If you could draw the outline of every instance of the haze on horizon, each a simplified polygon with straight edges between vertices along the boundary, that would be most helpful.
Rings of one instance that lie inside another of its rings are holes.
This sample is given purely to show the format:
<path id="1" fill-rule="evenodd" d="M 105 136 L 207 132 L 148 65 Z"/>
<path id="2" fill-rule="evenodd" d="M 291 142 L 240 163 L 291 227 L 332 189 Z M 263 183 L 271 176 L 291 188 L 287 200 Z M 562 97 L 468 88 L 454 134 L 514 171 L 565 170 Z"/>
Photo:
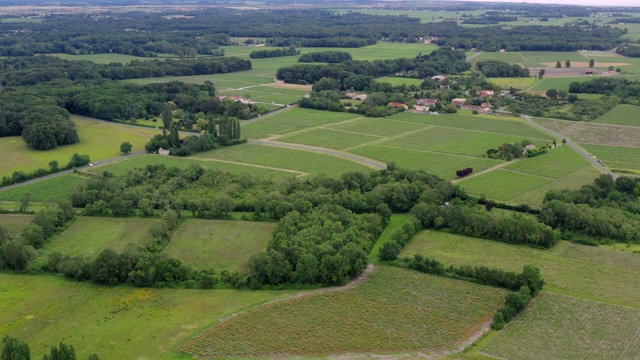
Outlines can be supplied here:
<path id="1" fill-rule="evenodd" d="M 465 0 L 465 1 L 488 2 L 501 2 L 524 3 L 556 4 L 570 5 L 593 6 L 619 6 L 636 7 L 640 7 L 640 1 L 636 0 Z"/>

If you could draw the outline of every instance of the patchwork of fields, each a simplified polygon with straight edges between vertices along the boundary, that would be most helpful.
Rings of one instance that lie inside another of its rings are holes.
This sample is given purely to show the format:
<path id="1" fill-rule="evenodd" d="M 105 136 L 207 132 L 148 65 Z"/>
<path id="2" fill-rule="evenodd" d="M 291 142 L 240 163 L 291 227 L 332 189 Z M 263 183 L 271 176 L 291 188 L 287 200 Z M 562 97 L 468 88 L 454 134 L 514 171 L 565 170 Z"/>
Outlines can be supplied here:
<path id="1" fill-rule="evenodd" d="M 456 349 L 466 337 L 481 328 L 503 302 L 504 290 L 412 272 L 408 270 L 383 266 L 369 276 L 366 282 L 344 291 L 332 291 L 298 297 L 266 305 L 228 319 L 181 346 L 180 350 L 188 354 L 210 358 L 258 356 L 267 357 L 293 355 L 338 354 L 364 352 L 386 353 L 424 351 L 430 352 Z"/>

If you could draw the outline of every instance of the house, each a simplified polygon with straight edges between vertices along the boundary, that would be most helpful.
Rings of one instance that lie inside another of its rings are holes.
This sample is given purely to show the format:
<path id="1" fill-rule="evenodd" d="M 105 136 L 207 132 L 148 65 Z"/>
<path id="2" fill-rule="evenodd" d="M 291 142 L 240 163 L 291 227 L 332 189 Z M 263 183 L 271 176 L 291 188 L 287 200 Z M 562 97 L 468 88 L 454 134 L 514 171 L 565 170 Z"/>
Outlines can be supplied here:
<path id="1" fill-rule="evenodd" d="M 443 75 L 438 75 L 431 77 L 431 79 L 437 82 L 441 82 L 445 80 L 447 77 Z"/>
<path id="2" fill-rule="evenodd" d="M 163 155 L 168 156 L 170 152 L 169 150 L 166 150 L 162 148 L 159 148 L 158 150 L 158 154 L 161 155 Z"/>
<path id="3" fill-rule="evenodd" d="M 416 105 L 415 107 L 415 111 L 417 112 L 426 113 L 430 112 L 430 107 L 428 106 L 424 106 Z"/>
<path id="4" fill-rule="evenodd" d="M 419 105 L 424 106 L 432 106 L 436 105 L 439 101 L 440 100 L 434 99 L 418 99 L 417 102 Z"/>
<path id="5" fill-rule="evenodd" d="M 512 93 L 508 90 L 501 90 L 500 92 L 500 96 L 507 96 L 511 94 Z"/>
<path id="6" fill-rule="evenodd" d="M 506 49 L 499 49 L 498 51 L 501 53 L 505 53 L 506 51 Z"/>
<path id="7" fill-rule="evenodd" d="M 389 106 L 393 106 L 396 110 L 401 107 L 403 107 L 406 111 L 408 108 L 408 106 L 407 105 L 402 103 L 391 102 L 387 105 Z"/>
<path id="8" fill-rule="evenodd" d="M 465 104 L 466 100 L 465 98 L 456 98 L 451 101 L 451 103 L 455 106 L 460 106 Z"/>
<path id="9" fill-rule="evenodd" d="M 528 145 L 527 144 L 524 148 L 524 150 L 525 152 L 529 150 L 532 150 L 536 148 L 536 146 L 532 144 Z"/>
<path id="10" fill-rule="evenodd" d="M 357 100 L 363 101 L 367 99 L 368 95 L 366 94 L 359 94 L 351 92 L 348 92 L 344 95 L 352 99 Z"/>
<path id="11" fill-rule="evenodd" d="M 482 90 L 477 94 L 482 98 L 492 96 L 494 96 L 494 91 L 492 90 Z"/>
<path id="12" fill-rule="evenodd" d="M 492 108 L 492 104 L 487 102 L 480 104 L 481 108 L 486 109 L 486 108 L 490 109 Z"/>

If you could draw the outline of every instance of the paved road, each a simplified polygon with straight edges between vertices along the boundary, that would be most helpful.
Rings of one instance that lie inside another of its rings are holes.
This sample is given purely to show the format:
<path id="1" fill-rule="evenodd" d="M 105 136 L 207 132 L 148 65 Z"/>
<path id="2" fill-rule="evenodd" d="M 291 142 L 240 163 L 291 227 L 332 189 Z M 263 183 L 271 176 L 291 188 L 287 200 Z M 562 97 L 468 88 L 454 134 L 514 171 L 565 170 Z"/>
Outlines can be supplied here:
<path id="1" fill-rule="evenodd" d="M 72 173 L 75 171 L 72 169 L 70 170 L 66 170 L 53 174 L 42 177 L 37 178 L 20 183 L 3 187 L 0 188 L 0 192 L 23 186 L 41 181 L 43 181 L 60 176 Z M 98 165 L 103 165 L 116 162 L 122 160 L 141 155 L 147 153 L 144 149 L 130 154 L 113 158 L 99 162 Z M 87 165 L 76 169 L 80 170 L 84 170 L 93 168 Z"/>
<path id="2" fill-rule="evenodd" d="M 525 115 L 520 115 L 527 123 L 536 128 L 553 136 L 558 138 L 562 138 L 566 140 L 566 145 L 568 145 L 574 150 L 586 159 L 592 164 L 607 174 L 611 175 L 614 179 L 618 177 L 618 175 L 612 172 L 587 153 L 581 148 L 577 145 L 562 135 L 541 126 L 532 121 L 529 116 Z"/>
<path id="3" fill-rule="evenodd" d="M 308 151 L 336 156 L 360 163 L 366 166 L 381 170 L 386 169 L 386 164 L 352 154 L 343 152 L 336 150 L 305 145 L 285 143 L 272 141 L 251 139 L 247 142 L 264 145 Z"/>

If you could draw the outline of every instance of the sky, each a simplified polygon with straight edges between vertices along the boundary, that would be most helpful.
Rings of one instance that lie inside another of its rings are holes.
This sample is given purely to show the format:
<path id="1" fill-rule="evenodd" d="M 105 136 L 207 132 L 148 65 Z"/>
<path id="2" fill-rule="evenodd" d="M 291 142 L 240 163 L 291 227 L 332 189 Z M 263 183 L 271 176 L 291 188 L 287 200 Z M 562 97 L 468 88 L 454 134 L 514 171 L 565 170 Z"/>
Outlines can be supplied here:
<path id="1" fill-rule="evenodd" d="M 530 3 L 559 4 L 591 6 L 629 6 L 640 7 L 640 0 L 528 0 L 524 1 L 520 0 L 489 0 L 492 2 L 507 2 Z M 468 1 L 490 1 L 488 0 L 465 0 Z"/>

